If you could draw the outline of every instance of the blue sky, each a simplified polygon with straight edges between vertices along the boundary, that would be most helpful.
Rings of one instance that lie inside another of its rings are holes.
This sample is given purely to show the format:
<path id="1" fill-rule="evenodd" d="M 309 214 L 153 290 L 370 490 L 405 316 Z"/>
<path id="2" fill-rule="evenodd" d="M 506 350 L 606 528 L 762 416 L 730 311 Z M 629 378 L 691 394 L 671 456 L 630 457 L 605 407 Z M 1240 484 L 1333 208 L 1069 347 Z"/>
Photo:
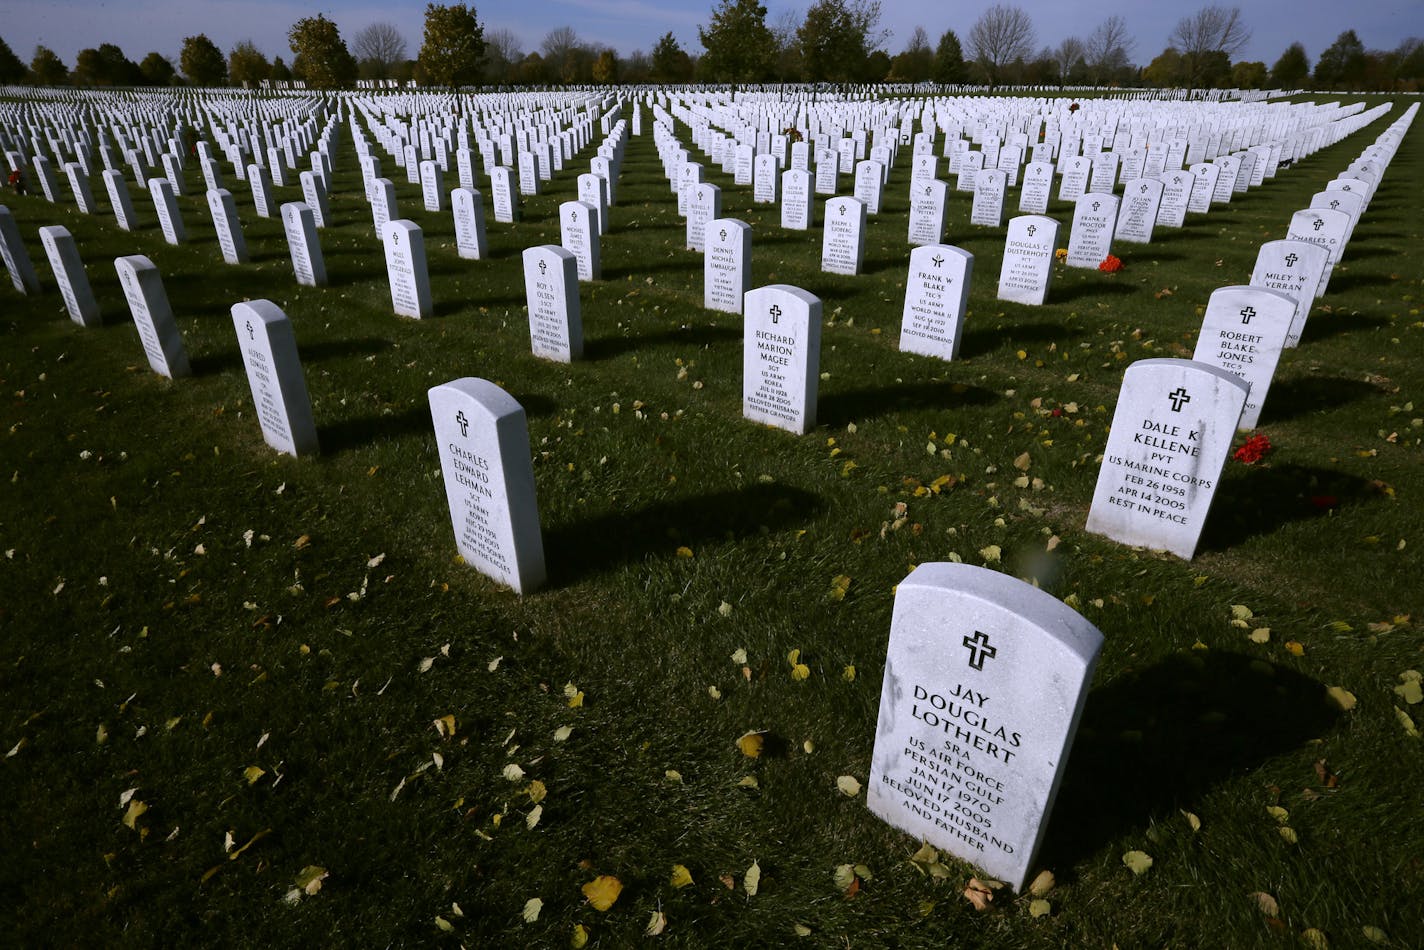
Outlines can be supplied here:
<path id="1" fill-rule="evenodd" d="M 412 0 L 241 0 L 4 0 L 0 34 L 23 60 L 29 60 L 37 43 L 52 47 L 71 67 L 79 49 L 116 42 L 134 62 L 155 50 L 176 60 L 183 37 L 203 32 L 226 52 L 239 40 L 250 39 L 270 57 L 280 55 L 291 61 L 285 34 L 294 20 L 321 12 L 336 22 L 349 43 L 355 32 L 374 22 L 392 22 L 406 38 L 412 58 L 419 48 L 425 3 Z M 648 52 L 661 34 L 671 31 L 689 52 L 701 52 L 696 27 L 707 22 L 715 0 L 487 0 L 474 5 L 487 30 L 507 29 L 520 39 L 523 51 L 533 51 L 548 30 L 569 25 L 584 41 L 610 46 L 625 55 L 638 48 Z M 1269 66 L 1292 41 L 1302 41 L 1312 62 L 1343 30 L 1354 29 L 1368 48 L 1393 49 L 1407 35 L 1424 36 L 1424 0 L 1372 0 L 1348 4 L 1335 0 L 1252 0 L 1240 3 L 1253 38 L 1240 58 L 1262 60 Z M 1066 0 L 1018 0 L 1035 24 L 1039 46 L 1054 45 L 1067 35 L 1086 36 L 1100 20 L 1115 13 L 1124 17 L 1137 42 L 1132 58 L 1143 65 L 1161 51 L 1176 20 L 1206 4 L 1144 0 L 1115 5 Z M 989 2 L 954 4 L 882 0 L 882 25 L 894 34 L 884 47 L 892 54 L 902 49 L 916 25 L 924 26 L 934 42 L 945 29 L 954 29 L 962 39 Z M 771 22 L 786 12 L 802 15 L 810 0 L 798 3 L 765 0 Z"/>

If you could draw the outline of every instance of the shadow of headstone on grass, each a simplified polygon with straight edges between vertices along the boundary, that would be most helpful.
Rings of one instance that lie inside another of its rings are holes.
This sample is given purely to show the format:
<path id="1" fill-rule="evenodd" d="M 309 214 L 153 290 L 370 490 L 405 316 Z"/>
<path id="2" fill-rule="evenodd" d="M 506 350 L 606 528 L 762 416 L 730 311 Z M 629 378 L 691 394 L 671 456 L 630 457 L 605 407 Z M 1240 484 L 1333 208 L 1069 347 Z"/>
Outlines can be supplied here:
<path id="1" fill-rule="evenodd" d="M 861 421 L 900 410 L 948 409 L 987 405 L 999 401 L 999 395 L 981 387 L 946 381 L 899 383 L 875 387 L 867 387 L 821 394 L 818 401 L 817 413 L 820 425 L 836 428 L 851 422 Z"/>
<path id="2" fill-rule="evenodd" d="M 1253 769 L 1326 733 L 1338 717 L 1322 683 L 1286 668 L 1244 655 L 1212 650 L 1171 656 L 1142 670 L 1131 670 L 1090 692 L 1039 863 L 1057 869 L 1072 867 L 1122 834 L 1145 829 L 1151 822 L 1194 808 L 1213 787 L 1233 775 Z"/>
<path id="3" fill-rule="evenodd" d="M 550 588 L 573 583 L 588 575 L 659 552 L 671 557 L 678 546 L 687 546 L 696 552 L 703 544 L 756 535 L 764 527 L 772 531 L 811 521 L 826 507 L 824 501 L 816 494 L 791 486 L 776 484 L 757 484 L 742 488 L 654 503 L 638 509 L 616 511 L 568 524 L 544 527 L 544 543 Z"/>
<path id="4" fill-rule="evenodd" d="M 1246 467 L 1229 459 L 1198 548 L 1198 553 L 1228 549 L 1254 536 L 1265 535 L 1290 522 L 1327 516 L 1333 508 L 1361 502 L 1378 494 L 1368 480 L 1330 469 L 1290 464 Z"/>

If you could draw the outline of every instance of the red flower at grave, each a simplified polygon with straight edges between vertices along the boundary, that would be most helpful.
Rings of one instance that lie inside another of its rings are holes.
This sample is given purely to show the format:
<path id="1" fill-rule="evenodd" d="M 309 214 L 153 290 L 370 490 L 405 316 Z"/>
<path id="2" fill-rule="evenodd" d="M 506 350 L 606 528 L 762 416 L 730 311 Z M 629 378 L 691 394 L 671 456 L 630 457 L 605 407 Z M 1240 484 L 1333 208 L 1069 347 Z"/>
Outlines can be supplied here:
<path id="1" fill-rule="evenodd" d="M 1123 263 L 1120 258 L 1113 255 L 1109 255 L 1097 266 L 1101 273 L 1115 273 L 1119 271 L 1123 268 Z"/>
<path id="2" fill-rule="evenodd" d="M 1273 449 L 1268 438 L 1263 434 L 1254 436 L 1246 441 L 1233 455 L 1236 460 L 1248 465 L 1257 462 Z"/>

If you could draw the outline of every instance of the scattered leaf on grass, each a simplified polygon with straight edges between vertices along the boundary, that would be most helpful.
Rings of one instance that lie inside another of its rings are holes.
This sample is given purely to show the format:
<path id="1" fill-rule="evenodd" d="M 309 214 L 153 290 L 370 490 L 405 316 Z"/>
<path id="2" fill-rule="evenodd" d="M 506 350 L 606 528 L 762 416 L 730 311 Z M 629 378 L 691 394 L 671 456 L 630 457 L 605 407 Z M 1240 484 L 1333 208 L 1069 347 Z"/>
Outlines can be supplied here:
<path id="1" fill-rule="evenodd" d="M 1287 826 L 1280 826 L 1277 830 L 1281 838 L 1289 844 L 1294 845 L 1298 843 L 1298 837 L 1294 829 Z"/>
<path id="2" fill-rule="evenodd" d="M 836 784 L 839 791 L 848 797 L 854 797 L 858 796 L 861 790 L 861 784 L 855 777 L 848 775 L 842 775 L 837 778 Z"/>
<path id="3" fill-rule="evenodd" d="M 456 733 L 456 720 L 453 714 L 448 714 L 433 720 L 432 724 L 438 734 L 443 738 L 452 738 Z"/>
<path id="4" fill-rule="evenodd" d="M 1411 716 L 1404 710 L 1395 705 L 1394 710 L 1397 719 L 1408 737 L 1414 738 L 1418 738 L 1420 734 Z"/>
<path id="5" fill-rule="evenodd" d="M 754 861 L 745 873 L 743 880 L 743 887 L 748 897 L 755 897 L 758 891 L 761 877 L 761 870 L 758 862 Z"/>
<path id="6" fill-rule="evenodd" d="M 1342 711 L 1348 712 L 1356 706 L 1357 700 L 1354 694 L 1343 688 L 1338 686 L 1332 686 L 1327 689 L 1327 695 L 1332 702 Z"/>
<path id="7" fill-rule="evenodd" d="M 810 674 L 810 670 L 808 666 L 800 662 L 800 653 L 799 649 L 794 649 L 788 652 L 787 660 L 791 667 L 791 678 L 795 681 L 803 681 L 809 678 Z"/>
<path id="8" fill-rule="evenodd" d="M 547 794 L 547 789 L 545 785 L 541 780 L 536 779 L 532 780 L 526 791 L 529 796 L 532 803 L 537 804 L 543 801 Z"/>
<path id="9" fill-rule="evenodd" d="M 1312 950 L 1328 950 L 1329 944 L 1328 938 L 1324 932 L 1316 928 L 1309 928 L 1302 932 L 1301 937 L 1304 944 Z"/>
<path id="10" fill-rule="evenodd" d="M 1029 885 L 1028 892 L 1032 897 L 1042 897 L 1049 893 L 1056 885 L 1056 879 L 1052 871 L 1045 869 L 1038 874 Z"/>
<path id="11" fill-rule="evenodd" d="M 667 920 L 665 914 L 660 911 L 653 911 L 648 923 L 645 928 L 645 936 L 656 936 L 662 934 L 666 928 L 667 924 Z"/>
<path id="12" fill-rule="evenodd" d="M 998 563 L 1001 559 L 1002 552 L 1000 545 L 990 545 L 980 549 L 979 553 L 986 563 Z"/>
<path id="13" fill-rule="evenodd" d="M 744 756 L 751 758 L 756 758 L 760 756 L 764 743 L 765 731 L 748 731 L 737 740 L 737 746 Z"/>
<path id="14" fill-rule="evenodd" d="M 582 950 L 587 945 L 589 937 L 587 929 L 583 924 L 576 924 L 573 929 L 570 939 L 570 947 L 574 950 Z"/>
<path id="15" fill-rule="evenodd" d="M 683 865 L 677 864 L 672 867 L 669 884 L 673 887 L 679 889 L 693 884 L 693 879 L 689 870 Z"/>
<path id="16" fill-rule="evenodd" d="M 1385 931 L 1376 926 L 1370 925 L 1365 925 L 1362 929 L 1363 936 L 1371 942 L 1380 945 L 1387 945 L 1390 941 L 1388 936 Z"/>
<path id="17" fill-rule="evenodd" d="M 437 915 L 434 919 L 435 926 L 443 932 L 454 932 L 454 925 L 452 924 L 442 916 Z M 294 900 L 289 902 L 295 903 Z"/>
<path id="18" fill-rule="evenodd" d="M 837 602 L 843 601 L 853 580 L 848 575 L 837 575 L 832 581 L 829 597 L 832 601 Z"/>
<path id="19" fill-rule="evenodd" d="M 303 868 L 295 880 L 295 886 L 308 896 L 314 895 L 321 890 L 323 882 L 329 875 L 327 869 L 320 866 L 310 865 Z"/>
<path id="20" fill-rule="evenodd" d="M 794 934 L 799 937 L 803 937 L 810 936 L 813 932 L 810 927 L 800 923 L 794 925 L 793 930 Z"/>
<path id="21" fill-rule="evenodd" d="M 1153 858 L 1144 852 L 1137 850 L 1132 850 L 1125 853 L 1122 858 L 1123 863 L 1136 875 L 1142 875 L 1153 866 Z"/>
<path id="22" fill-rule="evenodd" d="M 1289 813 L 1287 809 L 1277 805 L 1271 805 L 1266 808 L 1269 815 L 1279 823 L 1283 824 L 1289 820 Z"/>
<path id="23" fill-rule="evenodd" d="M 984 911 L 989 908 L 994 898 L 993 890 L 989 884 L 972 877 L 963 891 L 963 895 L 974 907 L 978 911 Z"/>
<path id="24" fill-rule="evenodd" d="M 1279 907 L 1277 901 L 1272 895 L 1262 892 L 1256 892 L 1249 895 L 1257 904 L 1262 913 L 1266 916 L 1272 918 L 1279 918 Z"/>
<path id="25" fill-rule="evenodd" d="M 125 826 L 131 829 L 137 830 L 137 822 L 140 817 L 146 813 L 148 806 L 140 800 L 135 799 L 131 799 L 123 817 L 122 821 Z"/>
<path id="26" fill-rule="evenodd" d="M 581 890 L 595 910 L 606 912 L 616 901 L 623 887 L 618 878 L 610 875 L 601 875 L 581 886 Z"/>
<path id="27" fill-rule="evenodd" d="M 528 900 L 524 906 L 522 913 L 523 920 L 527 923 L 533 923 L 537 921 L 542 910 L 543 903 L 541 899 L 536 897 Z"/>
<path id="28" fill-rule="evenodd" d="M 1030 916 L 1036 918 L 1046 916 L 1051 912 L 1051 904 L 1046 900 L 1040 898 L 1036 898 L 1030 901 L 1029 908 L 1029 912 Z"/>
<path id="29" fill-rule="evenodd" d="M 836 867 L 833 872 L 833 882 L 836 888 L 843 892 L 850 888 L 855 882 L 856 878 L 853 864 L 841 864 Z"/>
<path id="30" fill-rule="evenodd" d="M 515 763 L 510 763 L 504 767 L 502 774 L 504 778 L 509 781 L 514 782 L 520 781 L 524 776 L 525 773 L 519 765 Z"/>
<path id="31" fill-rule="evenodd" d="M 573 727 L 565 725 L 556 729 L 553 735 L 554 741 L 559 742 L 563 742 L 567 740 L 573 731 Z"/>
<path id="32" fill-rule="evenodd" d="M 244 771 L 244 777 L 249 785 L 253 785 L 265 775 L 265 770 L 258 766 L 254 765 L 247 767 Z"/>
<path id="33" fill-rule="evenodd" d="M 1184 817 L 1194 833 L 1201 829 L 1201 821 L 1197 815 L 1185 810 L 1180 811 Z"/>
<path id="34" fill-rule="evenodd" d="M 1394 691 L 1409 705 L 1414 705 L 1424 701 L 1424 690 L 1421 686 L 1420 672 L 1413 670 L 1409 670 L 1399 675 L 1402 684 L 1394 687 Z"/>
<path id="35" fill-rule="evenodd" d="M 1233 604 L 1230 608 L 1233 620 L 1243 621 L 1247 621 L 1253 618 L 1254 614 L 1252 610 L 1245 605 L 1239 604 Z"/>
<path id="36" fill-rule="evenodd" d="M 533 809 L 526 815 L 526 828 L 532 830 L 537 826 L 542 816 L 542 805 L 535 805 Z"/>

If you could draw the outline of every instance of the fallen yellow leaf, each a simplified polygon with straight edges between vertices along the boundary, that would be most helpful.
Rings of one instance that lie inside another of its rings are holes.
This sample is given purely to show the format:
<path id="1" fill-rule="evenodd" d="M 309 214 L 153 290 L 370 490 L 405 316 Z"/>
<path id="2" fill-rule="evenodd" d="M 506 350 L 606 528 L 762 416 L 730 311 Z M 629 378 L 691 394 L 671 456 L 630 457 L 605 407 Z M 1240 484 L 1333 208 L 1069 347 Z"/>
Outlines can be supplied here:
<path id="1" fill-rule="evenodd" d="M 653 911 L 649 921 L 645 928 L 645 936 L 656 936 L 662 934 L 666 928 L 667 924 L 666 915 L 660 911 Z"/>
<path id="2" fill-rule="evenodd" d="M 1125 853 L 1122 858 L 1123 863 L 1136 875 L 1144 874 L 1154 863 L 1152 857 L 1144 852 L 1137 850 L 1132 850 Z"/>
<path id="3" fill-rule="evenodd" d="M 760 757 L 764 744 L 765 731 L 749 731 L 737 740 L 737 746 L 746 757 L 755 758 Z"/>
<path id="4" fill-rule="evenodd" d="M 573 929 L 570 940 L 570 947 L 574 950 L 582 950 L 587 945 L 589 937 L 587 929 L 583 924 L 576 924 Z"/>
<path id="5" fill-rule="evenodd" d="M 694 883 L 689 870 L 684 866 L 680 864 L 673 865 L 669 883 L 673 887 L 679 889 L 690 885 Z"/>
<path id="6" fill-rule="evenodd" d="M 861 783 L 851 775 L 842 775 L 837 778 L 836 785 L 840 792 L 848 797 L 854 797 L 858 796 L 861 790 Z"/>
<path id="7" fill-rule="evenodd" d="M 743 881 L 743 886 L 745 891 L 749 897 L 754 897 L 758 893 L 761 876 L 761 870 L 758 862 L 754 861 L 745 873 Z"/>
<path id="8" fill-rule="evenodd" d="M 581 889 L 583 893 L 593 907 L 600 912 L 606 912 L 616 901 L 622 889 L 622 884 L 616 877 L 609 875 L 600 875 L 593 880 L 583 885 Z"/>
<path id="9" fill-rule="evenodd" d="M 527 923 L 533 923 L 537 921 L 542 910 L 543 903 L 541 899 L 536 897 L 527 900 L 522 913 L 523 920 Z"/>

